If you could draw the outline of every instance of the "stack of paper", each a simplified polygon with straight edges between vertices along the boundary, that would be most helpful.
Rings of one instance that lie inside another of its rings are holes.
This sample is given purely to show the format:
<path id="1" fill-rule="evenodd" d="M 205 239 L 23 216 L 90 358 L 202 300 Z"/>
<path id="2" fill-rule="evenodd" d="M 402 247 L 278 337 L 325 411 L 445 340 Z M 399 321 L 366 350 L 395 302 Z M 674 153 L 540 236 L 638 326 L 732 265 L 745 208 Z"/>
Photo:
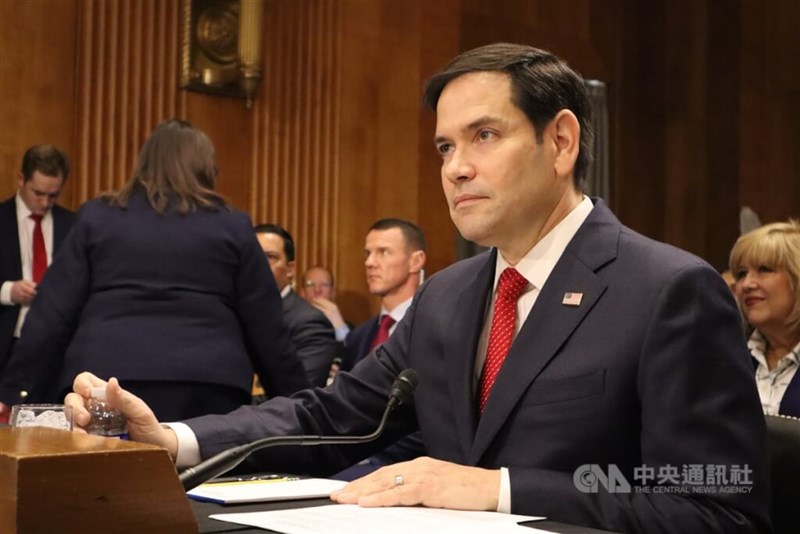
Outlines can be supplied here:
<path id="1" fill-rule="evenodd" d="M 343 481 L 311 478 L 298 480 L 294 479 L 276 479 L 254 480 L 204 484 L 188 492 L 188 496 L 196 500 L 227 504 L 275 501 L 327 497 L 333 492 L 344 487 L 347 483 Z"/>
<path id="2" fill-rule="evenodd" d="M 414 507 L 363 508 L 356 505 L 329 505 L 307 508 L 247 513 L 219 514 L 211 515 L 213 519 L 262 528 L 288 534 L 458 534 L 531 534 L 547 532 L 521 526 L 516 523 L 544 519 L 540 517 L 515 515 L 492 512 L 451 510 Z"/>

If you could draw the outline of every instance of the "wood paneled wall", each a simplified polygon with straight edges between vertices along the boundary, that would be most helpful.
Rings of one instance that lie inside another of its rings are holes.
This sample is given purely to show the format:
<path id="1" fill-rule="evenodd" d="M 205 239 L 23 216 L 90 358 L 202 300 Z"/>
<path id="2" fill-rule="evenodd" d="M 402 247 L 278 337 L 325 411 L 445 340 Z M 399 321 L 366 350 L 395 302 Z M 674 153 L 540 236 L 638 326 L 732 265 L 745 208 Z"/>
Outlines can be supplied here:
<path id="1" fill-rule="evenodd" d="M 156 125 L 166 118 L 185 117 L 185 93 L 175 90 L 179 69 L 179 49 L 180 43 L 179 0 L 138 0 L 134 3 L 103 0 L 84 0 L 78 3 L 77 48 L 74 65 L 77 81 L 75 113 L 76 138 L 73 159 L 80 172 L 73 183 L 72 191 L 79 202 L 96 197 L 99 193 L 119 188 L 131 176 L 141 144 Z"/>
<path id="2" fill-rule="evenodd" d="M 524 42 L 553 50 L 586 76 L 605 80 L 610 87 L 612 206 L 625 224 L 650 236 L 693 251 L 715 264 L 722 264 L 737 233 L 739 206 L 751 205 L 766 222 L 800 214 L 800 61 L 800 34 L 793 25 L 800 17 L 800 3 L 790 0 L 558 0 L 267 0 L 264 24 L 264 79 L 251 111 L 240 100 L 183 91 L 178 88 L 181 0 L 30 0 L 0 3 L 0 169 L 0 198 L 14 192 L 21 153 L 31 144 L 49 141 L 69 151 L 74 167 L 62 200 L 73 209 L 101 191 L 120 186 L 129 176 L 141 143 L 156 124 L 169 117 L 187 118 L 208 133 L 216 145 L 220 175 L 217 188 L 257 222 L 278 222 L 295 234 L 299 270 L 318 262 L 334 268 L 343 309 L 350 320 L 362 321 L 379 305 L 366 294 L 361 251 L 367 227 L 379 217 L 398 216 L 417 221 L 429 237 L 429 274 L 455 260 L 455 234 L 441 192 L 437 158 L 431 145 L 436 118 L 421 107 L 420 96 L 425 79 L 459 51 L 498 40 Z"/>

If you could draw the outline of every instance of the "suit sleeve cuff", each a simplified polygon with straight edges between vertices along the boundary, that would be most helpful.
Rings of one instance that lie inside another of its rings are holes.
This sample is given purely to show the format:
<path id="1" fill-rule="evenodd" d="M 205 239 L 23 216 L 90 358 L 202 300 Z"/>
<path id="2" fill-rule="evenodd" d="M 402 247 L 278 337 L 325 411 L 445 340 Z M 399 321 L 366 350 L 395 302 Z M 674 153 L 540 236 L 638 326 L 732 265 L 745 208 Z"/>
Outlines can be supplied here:
<path id="1" fill-rule="evenodd" d="M 14 305 L 11 299 L 11 290 L 14 282 L 10 281 L 2 282 L 2 286 L 0 286 L 0 304 L 10 306 Z"/>
<path id="2" fill-rule="evenodd" d="M 502 513 L 511 513 L 511 498 L 510 477 L 508 468 L 502 467 L 500 471 L 501 476 L 497 510 L 495 511 Z"/>
<path id="3" fill-rule="evenodd" d="M 172 423 L 166 423 L 163 425 L 175 431 L 178 443 L 178 449 L 175 463 L 177 468 L 186 468 L 199 464 L 202 458 L 200 454 L 198 441 L 194 433 L 189 426 L 183 423 L 176 422 Z"/>

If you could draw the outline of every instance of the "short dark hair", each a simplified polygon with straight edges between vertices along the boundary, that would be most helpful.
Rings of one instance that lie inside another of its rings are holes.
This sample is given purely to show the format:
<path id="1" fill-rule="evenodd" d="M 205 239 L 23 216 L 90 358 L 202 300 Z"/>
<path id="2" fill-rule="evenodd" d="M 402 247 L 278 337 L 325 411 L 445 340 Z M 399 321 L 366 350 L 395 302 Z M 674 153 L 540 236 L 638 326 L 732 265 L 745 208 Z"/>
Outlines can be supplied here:
<path id="1" fill-rule="evenodd" d="M 36 145 L 27 149 L 23 157 L 21 171 L 24 181 L 29 181 L 33 176 L 34 172 L 39 172 L 46 176 L 53 177 L 62 177 L 66 182 L 69 171 L 69 162 L 65 153 L 61 150 L 53 145 L 46 144 L 44 145 Z"/>
<path id="2" fill-rule="evenodd" d="M 282 238 L 284 246 L 284 252 L 287 258 L 287 262 L 291 262 L 295 260 L 295 248 L 293 239 L 290 233 L 282 227 L 276 224 L 268 223 L 254 226 L 254 231 L 256 234 L 263 233 L 275 234 Z"/>
<path id="3" fill-rule="evenodd" d="M 449 82 L 467 73 L 483 71 L 495 71 L 507 74 L 511 80 L 512 103 L 524 112 L 536 131 L 537 141 L 541 144 L 543 130 L 559 111 L 567 109 L 574 113 L 580 125 L 580 148 L 574 171 L 575 186 L 581 189 L 592 159 L 593 132 L 591 126 L 591 107 L 583 78 L 562 60 L 550 52 L 525 45 L 502 43 L 495 43 L 464 52 L 452 60 L 443 69 L 428 80 L 424 92 L 423 101 L 428 108 L 435 112 L 440 95 Z"/>
<path id="4" fill-rule="evenodd" d="M 397 218 L 385 218 L 377 221 L 371 226 L 369 231 L 378 230 L 388 230 L 393 228 L 397 228 L 401 230 L 405 241 L 410 250 L 414 251 L 419 250 L 426 252 L 426 246 L 424 234 L 420 228 L 415 224 L 409 221 Z"/>

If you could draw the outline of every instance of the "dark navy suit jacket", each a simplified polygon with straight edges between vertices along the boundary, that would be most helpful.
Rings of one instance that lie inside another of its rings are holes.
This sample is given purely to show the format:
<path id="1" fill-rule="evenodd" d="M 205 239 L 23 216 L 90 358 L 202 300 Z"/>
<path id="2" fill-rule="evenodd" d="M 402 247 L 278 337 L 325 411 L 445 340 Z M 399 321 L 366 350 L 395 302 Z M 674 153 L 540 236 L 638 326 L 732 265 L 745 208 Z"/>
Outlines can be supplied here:
<path id="1" fill-rule="evenodd" d="M 375 453 L 366 460 L 339 473 L 335 474 L 333 478 L 344 480 L 353 480 L 369 473 L 382 466 L 413 459 L 425 455 L 425 446 L 420 432 L 415 432 L 400 439 L 382 451 Z M 378 330 L 380 319 L 380 314 L 363 323 L 349 333 L 345 342 L 344 355 L 340 371 L 349 371 L 370 353 L 370 346 Z"/>
<path id="2" fill-rule="evenodd" d="M 127 210 L 111 206 L 104 200 L 89 201 L 81 208 L 78 220 L 43 280 L 5 373 L 0 380 L 0 401 L 14 403 L 21 388 L 29 392 L 28 402 L 59 400 L 78 372 L 88 370 L 104 378 L 115 376 L 122 381 L 182 381 L 229 386 L 250 393 L 254 369 L 271 395 L 288 394 L 308 386 L 302 367 L 292 351 L 282 317 L 281 300 L 273 277 L 245 214 L 224 208 L 214 211 L 201 209 L 185 215 L 172 211 L 158 215 L 140 192 L 131 197 Z M 46 381 L 47 376 L 58 377 L 54 386 Z"/>
<path id="3" fill-rule="evenodd" d="M 800 372 L 796 372 L 785 392 L 780 404 L 779 413 L 783 415 L 788 415 L 796 417 L 800 417 Z"/>
<path id="4" fill-rule="evenodd" d="M 336 340 L 334 330 L 330 322 L 324 314 L 291 290 L 282 300 L 285 323 L 289 331 L 290 339 L 296 350 L 297 356 L 304 368 L 309 382 L 311 386 L 324 386 L 327 380 L 333 359 L 340 351 L 340 345 Z"/>
<path id="5" fill-rule="evenodd" d="M 376 334 L 378 329 L 380 316 L 378 315 L 369 319 L 351 331 L 347 336 L 345 341 L 344 356 L 340 369 L 343 371 L 350 371 L 361 360 L 369 353 L 370 345 Z"/>
<path id="6" fill-rule="evenodd" d="M 0 284 L 9 281 L 16 281 L 22 279 L 22 265 L 21 260 L 15 196 L 0 204 Z M 9 350 L 20 311 L 20 306 L 8 306 L 0 305 L 0 375 L 10 354 Z M 52 257 L 54 258 L 74 222 L 75 214 L 71 211 L 56 205 L 51 210 L 53 218 L 53 246 Z"/>
<path id="7" fill-rule="evenodd" d="M 769 530 L 768 468 L 765 461 L 765 427 L 740 318 L 731 293 L 714 268 L 691 254 L 648 239 L 622 226 L 601 201 L 597 202 L 554 268 L 509 352 L 481 417 L 477 417 L 473 381 L 476 349 L 493 283 L 497 251 L 493 250 L 458 263 L 433 275 L 417 292 L 412 305 L 389 340 L 349 372 L 340 373 L 330 387 L 239 409 L 228 416 L 211 416 L 189 420 L 205 458 L 231 446 L 274 434 L 365 434 L 376 428 L 394 378 L 407 367 L 420 373 L 413 406 L 402 406 L 390 417 L 386 434 L 375 443 L 363 446 L 275 448 L 257 457 L 265 468 L 323 473 L 337 470 L 419 428 L 431 457 L 468 466 L 510 469 L 511 512 L 545 516 L 553 520 L 623 532 L 763 532 Z M 575 473 L 584 464 L 615 465 L 633 483 L 633 468 L 696 465 L 749 466 L 752 484 L 750 493 L 669 494 L 665 493 L 611 493 L 600 487 L 596 493 L 585 493 L 576 486 Z M 582 293 L 580 306 L 564 305 L 565 292 Z"/>

